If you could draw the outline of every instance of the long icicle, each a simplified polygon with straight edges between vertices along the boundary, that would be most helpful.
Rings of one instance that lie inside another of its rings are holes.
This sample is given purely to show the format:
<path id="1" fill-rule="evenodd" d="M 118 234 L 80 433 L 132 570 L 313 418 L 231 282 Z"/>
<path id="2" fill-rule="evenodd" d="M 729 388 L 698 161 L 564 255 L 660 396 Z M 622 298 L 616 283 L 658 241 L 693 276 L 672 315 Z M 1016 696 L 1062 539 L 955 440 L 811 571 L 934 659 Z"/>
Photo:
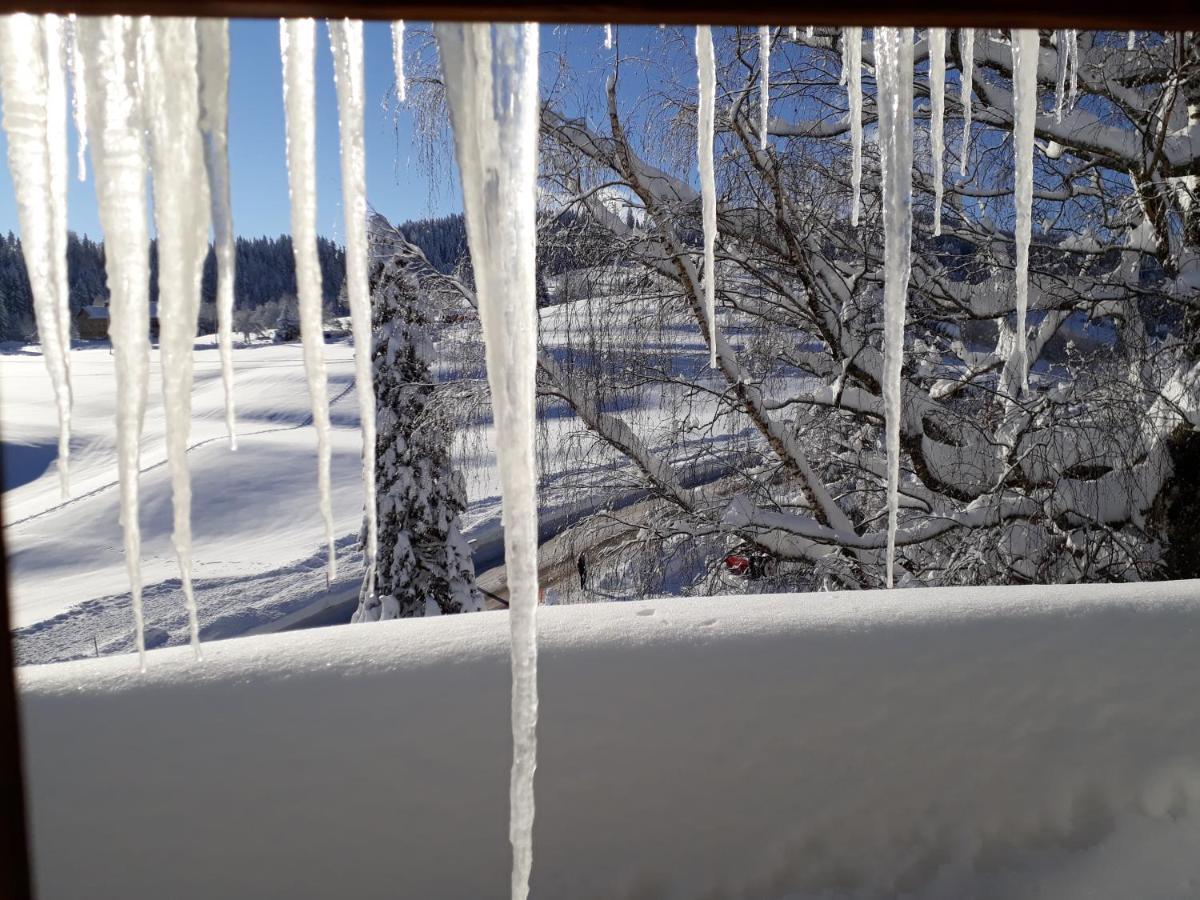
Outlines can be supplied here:
<path id="1" fill-rule="evenodd" d="M 695 47 L 698 69 L 698 119 L 697 123 L 698 163 L 701 185 L 702 203 L 704 269 L 704 300 L 709 332 L 710 368 L 717 369 L 717 340 L 715 306 L 716 273 L 715 268 L 715 246 L 717 231 L 714 148 L 716 83 L 714 46 L 710 26 L 696 26 Z"/>
<path id="2" fill-rule="evenodd" d="M 1068 109 L 1074 109 L 1077 100 L 1078 90 L 1079 48 L 1078 42 L 1079 38 L 1078 29 L 1067 29 L 1068 63 L 1069 80 Z"/>
<path id="3" fill-rule="evenodd" d="M 391 33 L 393 49 L 393 61 L 396 84 L 397 98 L 401 104 L 407 101 L 407 82 L 404 58 L 405 20 L 396 20 L 391 23 Z"/>
<path id="4" fill-rule="evenodd" d="M 884 377 L 883 394 L 886 425 L 888 523 L 886 577 L 887 587 L 892 588 L 899 501 L 900 420 L 902 415 L 901 374 L 907 293 L 911 267 L 912 214 L 911 203 L 913 65 L 913 28 L 877 28 L 875 42 L 877 70 L 879 127 L 882 162 L 885 273 L 884 290 Z"/>
<path id="5" fill-rule="evenodd" d="M 226 429 L 231 450 L 237 450 L 233 353 L 233 316 L 236 257 L 235 240 L 232 216 L 230 176 L 228 156 L 228 99 L 229 49 L 228 23 L 227 19 L 206 18 L 197 20 L 198 55 L 200 94 L 200 124 L 204 139 L 204 158 L 210 189 L 211 215 L 218 272 L 216 304 L 221 371 L 224 391 Z"/>
<path id="6" fill-rule="evenodd" d="M 72 115 L 77 137 L 77 153 L 76 164 L 78 181 L 86 181 L 86 158 L 88 143 L 87 116 L 87 97 L 86 72 L 83 57 L 79 49 L 76 16 L 72 14 L 68 17 L 69 25 L 69 64 L 71 79 Z"/>
<path id="7" fill-rule="evenodd" d="M 863 138 L 862 115 L 863 98 L 862 91 L 862 26 L 852 26 L 845 29 L 843 38 L 847 47 L 847 77 L 850 124 L 852 143 L 852 164 L 851 183 L 852 191 L 851 214 L 851 224 L 856 227 L 859 223 L 861 207 L 862 156 Z"/>
<path id="8" fill-rule="evenodd" d="M 314 61 L 315 51 L 315 25 L 313 19 L 282 19 L 280 23 L 280 33 L 286 130 L 286 148 L 293 248 L 298 294 L 302 345 L 317 441 L 319 507 L 323 519 L 327 553 L 327 582 L 336 578 L 336 561 L 333 531 L 330 472 L 331 461 L 330 422 L 323 329 L 321 273 L 317 251 L 316 206 L 315 113 Z"/>
<path id="9" fill-rule="evenodd" d="M 29 278 L 42 354 L 53 389 L 59 425 L 57 467 L 63 499 L 69 494 L 69 443 L 71 410 L 69 309 L 67 291 L 66 245 L 67 239 L 66 204 L 67 163 L 65 99 L 61 58 L 60 21 L 57 16 L 39 17 L 19 14 L 0 17 L 0 85 L 4 100 L 3 126 L 7 135 L 9 166 L 13 179 L 23 255 Z"/>
<path id="10" fill-rule="evenodd" d="M 611 50 L 613 47 L 614 36 L 613 35 L 613 26 L 610 24 L 605 24 L 604 29 L 604 46 L 606 50 Z"/>
<path id="11" fill-rule="evenodd" d="M 130 580 L 139 663 L 145 669 L 145 655 L 140 557 L 139 499 L 140 439 L 147 396 L 149 364 L 149 241 L 146 217 L 146 163 L 142 114 L 137 84 L 136 22 L 129 17 L 79 18 L 78 31 L 87 70 L 93 74 L 87 109 L 100 222 L 105 240 L 105 264 L 110 297 L 110 335 L 116 367 L 118 471 L 120 483 L 120 510 L 125 558 Z"/>
<path id="12" fill-rule="evenodd" d="M 194 355 L 204 262 L 207 254 L 210 200 L 200 123 L 197 39 L 195 19 L 178 17 L 156 17 L 143 20 L 143 66 L 145 73 L 145 119 L 149 127 L 154 216 L 157 237 L 161 368 L 168 468 L 171 477 L 173 509 L 173 542 L 180 570 L 182 588 L 189 619 L 191 643 L 197 658 L 201 656 L 198 618 L 192 582 L 191 482 L 187 456 L 194 368 Z"/>
<path id="13" fill-rule="evenodd" d="M 511 628 L 513 761 L 510 786 L 510 839 L 513 849 L 512 900 L 526 900 L 531 869 L 537 708 L 537 522 L 535 440 L 536 308 L 535 302 L 536 196 L 538 118 L 538 25 L 440 23 L 436 29 L 463 190 L 468 239 L 475 270 L 497 434 Z"/>
<path id="14" fill-rule="evenodd" d="M 931 143 L 932 175 L 934 183 L 933 235 L 941 236 L 941 221 L 943 190 L 943 168 L 944 146 L 943 140 L 945 96 L 945 54 L 947 29 L 937 27 L 928 29 L 929 65 L 929 81 L 931 105 L 931 122 L 930 127 Z"/>
<path id="15" fill-rule="evenodd" d="M 768 144 L 770 73 L 771 34 L 769 26 L 759 26 L 760 96 L 759 133 L 760 141 L 760 149 L 766 151 Z"/>
<path id="16" fill-rule="evenodd" d="M 960 97 L 963 110 L 963 125 L 960 155 L 960 174 L 964 176 L 967 174 L 972 122 L 973 74 L 974 64 L 974 50 L 975 34 L 973 28 L 960 29 L 960 51 L 962 59 L 962 67 L 960 89 Z"/>
<path id="17" fill-rule="evenodd" d="M 1010 367 L 1010 396 L 1027 391 L 1028 363 L 1026 356 L 1026 321 L 1028 298 L 1028 269 L 1032 222 L 1032 195 L 1034 130 L 1037 107 L 1037 71 L 1039 52 L 1039 35 L 1036 29 L 1014 29 L 1013 34 L 1013 135 L 1015 178 L 1015 226 L 1016 262 L 1015 271 L 1016 343 Z"/>
<path id="18" fill-rule="evenodd" d="M 378 538 L 376 495 L 376 432 L 372 356 L 372 322 L 368 267 L 367 208 L 365 174 L 363 40 L 362 22 L 354 20 L 330 20 L 328 24 L 333 58 L 339 117 L 340 152 L 346 244 L 346 282 L 355 351 L 356 389 L 358 396 L 363 447 L 362 462 L 366 527 L 365 558 L 365 581 L 368 591 L 374 591 Z"/>

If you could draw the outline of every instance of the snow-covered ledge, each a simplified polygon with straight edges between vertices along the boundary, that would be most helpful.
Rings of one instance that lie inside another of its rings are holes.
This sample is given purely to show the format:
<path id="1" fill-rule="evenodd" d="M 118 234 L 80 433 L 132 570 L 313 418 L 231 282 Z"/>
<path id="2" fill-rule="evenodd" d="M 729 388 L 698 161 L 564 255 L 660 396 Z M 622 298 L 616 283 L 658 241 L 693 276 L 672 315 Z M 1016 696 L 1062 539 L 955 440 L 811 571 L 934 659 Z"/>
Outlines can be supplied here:
<path id="1" fill-rule="evenodd" d="M 858 889 L 857 897 L 891 896 L 902 888 L 937 897 L 1018 897 L 1195 897 L 1200 865 L 1200 582 L 1150 586 L 941 590 L 674 600 L 542 609 L 540 613 L 542 658 L 533 897 L 558 898 L 781 896 L 803 888 Z M 212 643 L 198 664 L 187 647 L 154 651 L 143 676 L 133 655 L 20 670 L 36 874 L 40 897 L 499 897 L 508 891 L 509 623 L 501 612 L 434 620 L 411 620 Z"/>

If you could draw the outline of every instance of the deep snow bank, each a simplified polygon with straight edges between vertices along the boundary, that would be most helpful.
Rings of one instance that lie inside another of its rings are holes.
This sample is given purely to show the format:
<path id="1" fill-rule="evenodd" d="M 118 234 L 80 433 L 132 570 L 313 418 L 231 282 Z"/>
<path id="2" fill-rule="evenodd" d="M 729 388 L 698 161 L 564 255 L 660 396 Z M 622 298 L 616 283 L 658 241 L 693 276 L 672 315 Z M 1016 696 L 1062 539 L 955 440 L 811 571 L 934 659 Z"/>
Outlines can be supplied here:
<path id="1" fill-rule="evenodd" d="M 1200 582 L 1152 586 L 952 590 L 674 600 L 541 609 L 541 710 L 533 894 L 542 898 L 881 897 L 1159 898 L 1200 896 Z M 184 647 L 151 652 L 145 676 L 130 656 L 20 669 L 38 885 L 41 897 L 503 897 L 508 889 L 508 622 L 501 612 L 231 640 L 210 645 L 201 664 Z"/>

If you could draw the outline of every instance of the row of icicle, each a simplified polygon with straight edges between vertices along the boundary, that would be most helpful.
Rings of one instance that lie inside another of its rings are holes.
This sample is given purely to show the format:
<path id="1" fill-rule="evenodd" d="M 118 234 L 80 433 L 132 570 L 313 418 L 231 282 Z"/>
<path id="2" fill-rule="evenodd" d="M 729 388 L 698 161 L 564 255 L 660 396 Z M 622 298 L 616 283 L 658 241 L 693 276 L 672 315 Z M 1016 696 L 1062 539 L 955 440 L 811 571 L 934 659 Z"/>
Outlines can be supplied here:
<path id="1" fill-rule="evenodd" d="M 71 400 L 67 274 L 67 74 L 71 76 L 81 180 L 89 143 L 105 250 L 118 400 L 117 431 L 120 511 L 140 666 L 145 668 L 138 506 L 139 447 L 149 381 L 149 240 L 146 176 L 152 178 L 154 222 L 158 239 L 162 385 L 174 510 L 173 533 L 193 645 L 199 658 L 199 628 L 191 581 L 191 488 L 187 462 L 193 364 L 202 271 L 211 223 L 218 263 L 218 326 L 230 446 L 235 447 L 231 344 L 234 248 L 227 149 L 229 49 L 227 21 L 184 18 L 67 18 L 19 14 L 0 17 L 0 88 L 23 247 L 44 355 L 54 390 L 60 427 L 58 465 L 63 495 L 67 497 Z M 534 272 L 538 105 L 537 26 L 439 25 L 436 29 L 453 123 L 497 428 L 511 620 L 513 762 L 511 784 L 512 896 L 526 897 L 532 862 L 533 776 L 535 766 L 537 547 L 534 447 L 536 328 Z M 335 563 L 330 488 L 330 426 L 321 316 L 321 278 L 316 252 L 315 22 L 303 19 L 280 21 L 289 194 L 304 360 L 318 445 L 318 484 L 331 579 Z M 377 544 L 375 489 L 375 427 L 363 121 L 364 103 L 362 22 L 329 21 L 338 107 L 349 299 L 363 440 L 367 583 L 373 582 Z M 404 101 L 403 21 L 392 24 L 397 97 Z M 493 84 L 511 90 L 511 103 L 494 103 Z"/>
<path id="2" fill-rule="evenodd" d="M 883 399 L 886 423 L 888 533 L 886 567 L 886 586 L 894 585 L 895 540 L 899 505 L 899 436 L 902 411 L 901 374 L 906 299 L 911 261 L 913 29 L 877 28 L 874 35 L 875 71 L 878 88 L 877 114 L 880 135 L 882 208 L 885 243 Z M 1030 29 L 1012 29 L 1013 136 L 1015 179 L 1015 345 L 1005 368 L 1005 392 L 1014 399 L 1027 391 L 1029 361 L 1026 348 L 1029 248 L 1031 237 L 1034 130 L 1037 108 L 1038 31 Z M 712 368 L 717 364 L 715 293 L 716 192 L 713 171 L 715 80 L 711 28 L 701 25 L 695 34 L 698 75 L 698 153 L 703 215 L 703 288 Z M 927 29 L 929 62 L 930 134 L 934 207 L 932 232 L 935 237 L 942 233 L 946 28 Z M 852 153 L 850 221 L 857 227 L 861 209 L 862 152 L 862 27 L 843 28 L 841 84 L 847 86 Z M 1064 109 L 1075 106 L 1078 75 L 1078 31 L 1063 28 L 1056 33 L 1058 68 L 1055 115 L 1061 121 Z M 963 119 L 959 172 L 967 174 L 971 131 L 975 29 L 962 29 L 959 34 L 963 68 L 960 84 Z M 759 150 L 765 152 L 769 145 L 769 124 L 771 27 L 759 27 Z M 1130 32 L 1128 48 L 1133 49 L 1136 32 Z M 798 39 L 798 29 L 791 28 L 791 39 Z"/>

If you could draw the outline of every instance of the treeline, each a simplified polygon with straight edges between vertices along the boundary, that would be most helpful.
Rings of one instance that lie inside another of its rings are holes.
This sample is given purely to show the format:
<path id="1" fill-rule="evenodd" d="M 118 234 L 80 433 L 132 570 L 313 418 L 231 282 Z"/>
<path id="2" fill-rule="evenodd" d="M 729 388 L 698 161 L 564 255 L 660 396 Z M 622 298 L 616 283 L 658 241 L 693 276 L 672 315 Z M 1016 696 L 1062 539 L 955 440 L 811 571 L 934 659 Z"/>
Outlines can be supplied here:
<path id="1" fill-rule="evenodd" d="M 295 265 L 290 235 L 274 237 L 238 238 L 236 246 L 235 307 L 249 312 L 267 304 L 277 304 L 296 295 Z M 32 341 L 36 336 L 32 296 L 19 238 L 11 232 L 0 237 L 0 340 Z M 72 314 L 85 306 L 108 300 L 103 244 L 71 232 L 68 237 L 67 253 L 69 297 Z M 341 291 L 345 274 L 345 253 L 341 246 L 326 238 L 318 238 L 318 256 L 321 268 L 323 301 L 327 308 L 342 314 Z M 205 262 L 202 283 L 202 302 L 207 308 L 215 302 L 217 283 L 217 263 L 211 246 Z M 152 241 L 150 251 L 150 300 L 157 303 L 157 245 Z"/>

